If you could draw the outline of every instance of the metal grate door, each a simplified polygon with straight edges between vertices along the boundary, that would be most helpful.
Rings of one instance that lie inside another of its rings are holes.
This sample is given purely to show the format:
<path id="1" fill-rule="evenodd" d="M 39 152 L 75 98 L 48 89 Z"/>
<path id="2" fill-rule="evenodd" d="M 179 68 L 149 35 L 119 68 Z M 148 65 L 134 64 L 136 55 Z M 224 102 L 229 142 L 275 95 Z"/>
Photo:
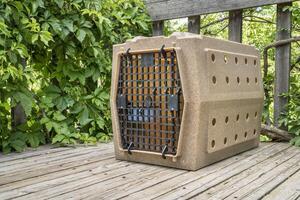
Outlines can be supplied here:
<path id="1" fill-rule="evenodd" d="M 160 152 L 164 158 L 166 154 L 176 155 L 183 107 L 183 98 L 175 49 L 164 49 L 164 45 L 161 50 L 142 52 L 130 52 L 130 49 L 125 53 L 120 56 L 120 68 L 118 84 L 118 92 L 117 103 L 122 145 L 130 154 L 132 149 L 137 150 L 156 152 Z"/>

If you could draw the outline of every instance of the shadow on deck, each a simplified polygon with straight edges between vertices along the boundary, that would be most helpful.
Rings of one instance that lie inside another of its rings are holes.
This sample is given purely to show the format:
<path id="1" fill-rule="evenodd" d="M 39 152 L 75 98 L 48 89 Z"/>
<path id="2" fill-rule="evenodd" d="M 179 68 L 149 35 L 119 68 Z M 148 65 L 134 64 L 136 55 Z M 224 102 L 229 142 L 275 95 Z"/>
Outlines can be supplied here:
<path id="1" fill-rule="evenodd" d="M 100 144 L 96 147 L 60 148 L 54 148 L 50 146 L 44 146 L 35 151 L 28 151 L 20 154 L 0 155 L 0 199 L 85 199 L 205 199 L 280 199 L 300 199 L 300 149 L 284 143 L 268 143 L 259 145 L 260 147 L 243 153 L 194 172 L 115 160 L 112 144 Z"/>

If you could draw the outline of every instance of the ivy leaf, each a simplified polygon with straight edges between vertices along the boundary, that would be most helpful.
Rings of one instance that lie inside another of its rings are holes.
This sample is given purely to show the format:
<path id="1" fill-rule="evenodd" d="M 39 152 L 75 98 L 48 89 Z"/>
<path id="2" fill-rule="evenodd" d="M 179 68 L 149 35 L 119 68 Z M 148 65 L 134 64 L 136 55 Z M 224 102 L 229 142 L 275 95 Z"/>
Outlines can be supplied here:
<path id="1" fill-rule="evenodd" d="M 85 30 L 81 29 L 78 29 L 76 33 L 76 38 L 81 42 L 85 39 L 86 35 L 86 34 Z"/>
<path id="2" fill-rule="evenodd" d="M 17 58 L 16 54 L 11 51 L 10 50 L 7 54 L 9 58 L 10 61 L 15 64 L 18 62 L 18 58 Z"/>
<path id="3" fill-rule="evenodd" d="M 56 99 L 57 103 L 56 105 L 59 110 L 62 111 L 69 107 L 73 106 L 74 102 L 74 101 L 71 97 L 63 96 L 64 97 L 59 97 Z"/>
<path id="4" fill-rule="evenodd" d="M 38 34 L 33 34 L 31 40 L 32 44 L 36 44 L 34 43 L 38 40 L 39 36 Z"/>
<path id="5" fill-rule="evenodd" d="M 24 93 L 20 92 L 16 92 L 14 96 L 14 100 L 15 98 L 16 102 L 20 102 L 20 103 L 22 106 L 24 110 L 26 115 L 29 116 L 31 112 L 33 103 L 33 99 L 34 98 L 30 97 Z"/>
<path id="6" fill-rule="evenodd" d="M 31 2 L 32 4 L 32 13 L 35 13 L 36 12 L 38 7 L 40 7 L 44 8 L 44 4 L 43 0 L 36 0 Z"/>
<path id="7" fill-rule="evenodd" d="M 57 121 L 62 121 L 66 119 L 66 118 L 63 114 L 59 112 L 55 112 L 53 115 L 53 119 Z"/>
<path id="8" fill-rule="evenodd" d="M 52 144 L 54 144 L 58 142 L 62 142 L 65 138 L 66 137 L 62 134 L 57 134 L 52 140 Z"/>
<path id="9" fill-rule="evenodd" d="M 63 25 L 68 28 L 68 29 L 70 32 L 74 32 L 74 30 L 73 21 L 71 20 L 66 20 L 66 19 L 62 21 Z"/>
<path id="10" fill-rule="evenodd" d="M 14 140 L 11 142 L 11 146 L 18 152 L 22 152 L 26 146 L 25 141 L 21 140 Z"/>
<path id="11" fill-rule="evenodd" d="M 27 135 L 27 140 L 31 147 L 35 148 L 39 146 L 40 142 L 41 144 L 45 144 L 45 138 L 43 133 L 41 132 L 33 132 L 35 133 L 31 133 Z"/>
<path id="12" fill-rule="evenodd" d="M 0 33 L 5 35 L 9 37 L 11 34 L 9 30 L 8 31 L 8 27 L 4 22 L 0 21 Z"/>
<path id="13" fill-rule="evenodd" d="M 74 114 L 78 114 L 80 112 L 84 109 L 82 105 L 78 103 L 77 103 L 70 109 L 70 113 Z"/>
<path id="14" fill-rule="evenodd" d="M 18 152 L 22 152 L 26 146 L 26 135 L 21 132 L 16 132 L 14 133 L 13 133 L 9 139 L 10 143 L 10 146 L 16 150 Z"/>
<path id="15" fill-rule="evenodd" d="M 45 124 L 51 121 L 50 120 L 48 117 L 43 117 L 40 121 L 41 124 Z"/>
<path id="16" fill-rule="evenodd" d="M 103 119 L 103 118 L 100 117 L 96 122 L 100 129 L 104 129 L 105 123 Z"/>
<path id="17" fill-rule="evenodd" d="M 83 126 L 87 125 L 88 123 L 92 121 L 92 119 L 89 119 L 89 112 L 87 108 L 85 107 L 81 113 L 80 112 L 79 119 L 79 123 Z"/>
<path id="18" fill-rule="evenodd" d="M 48 46 L 49 41 L 53 40 L 51 33 L 47 31 L 41 31 L 40 34 L 40 38 L 43 43 L 47 46 Z"/>
<path id="19" fill-rule="evenodd" d="M 50 132 L 51 131 L 53 127 L 53 123 L 50 121 L 48 122 L 46 122 L 45 125 L 48 132 Z"/>
<path id="20" fill-rule="evenodd" d="M 45 92 L 50 93 L 60 93 L 61 91 L 61 89 L 55 85 L 49 85 L 46 89 L 45 87 Z"/>
<path id="21" fill-rule="evenodd" d="M 55 3 L 59 6 L 57 7 L 62 8 L 64 4 L 64 0 L 55 0 Z"/>

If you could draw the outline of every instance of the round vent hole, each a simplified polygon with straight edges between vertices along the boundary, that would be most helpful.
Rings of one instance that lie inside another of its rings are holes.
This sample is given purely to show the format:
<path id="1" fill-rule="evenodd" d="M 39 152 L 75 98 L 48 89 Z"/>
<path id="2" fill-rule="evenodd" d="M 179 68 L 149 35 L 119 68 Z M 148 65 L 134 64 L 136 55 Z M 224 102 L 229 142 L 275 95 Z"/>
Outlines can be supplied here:
<path id="1" fill-rule="evenodd" d="M 212 79 L 213 84 L 216 84 L 216 80 L 217 81 L 215 76 L 213 76 Z"/>
<path id="2" fill-rule="evenodd" d="M 212 62 L 215 62 L 215 55 L 213 54 L 212 53 L 211 58 Z"/>
<path id="3" fill-rule="evenodd" d="M 246 116 L 246 120 L 250 119 L 249 118 L 249 113 L 247 113 Z"/>
<path id="4" fill-rule="evenodd" d="M 229 117 L 227 116 L 226 116 L 225 121 L 226 125 L 229 121 Z"/>
<path id="5" fill-rule="evenodd" d="M 212 148 L 216 147 L 215 146 L 215 140 L 212 140 L 211 145 Z"/>
<path id="6" fill-rule="evenodd" d="M 217 119 L 213 118 L 212 123 L 213 126 L 217 125 L 216 124 L 216 120 Z"/>
<path id="7" fill-rule="evenodd" d="M 230 77 L 226 76 L 226 83 L 229 84 L 229 78 Z"/>

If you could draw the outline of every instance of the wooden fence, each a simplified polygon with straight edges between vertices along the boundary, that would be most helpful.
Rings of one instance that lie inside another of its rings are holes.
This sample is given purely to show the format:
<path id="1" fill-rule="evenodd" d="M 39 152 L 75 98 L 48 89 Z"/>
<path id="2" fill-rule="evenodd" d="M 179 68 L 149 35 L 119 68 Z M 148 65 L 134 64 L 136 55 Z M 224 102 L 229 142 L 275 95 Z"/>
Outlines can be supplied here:
<path id="1" fill-rule="evenodd" d="M 291 26 L 292 28 L 291 11 L 288 9 L 283 9 L 287 6 L 291 6 L 293 1 L 291 0 L 145 0 L 146 6 L 153 22 L 153 36 L 163 35 L 164 20 L 174 19 L 188 17 L 188 32 L 199 34 L 201 29 L 200 24 L 200 15 L 212 13 L 229 11 L 228 39 L 237 42 L 242 42 L 243 9 L 275 4 L 277 4 L 277 18 L 276 23 L 277 27 L 276 40 L 287 39 L 291 37 Z M 288 98 L 280 95 L 280 94 L 288 92 L 289 88 L 290 67 L 291 53 L 291 44 L 286 44 L 281 46 L 276 47 L 275 60 L 274 113 L 274 124 L 277 128 L 279 126 L 279 122 L 278 122 L 280 114 L 286 112 L 286 105 L 288 102 Z M 288 127 L 280 127 L 285 129 Z"/>

